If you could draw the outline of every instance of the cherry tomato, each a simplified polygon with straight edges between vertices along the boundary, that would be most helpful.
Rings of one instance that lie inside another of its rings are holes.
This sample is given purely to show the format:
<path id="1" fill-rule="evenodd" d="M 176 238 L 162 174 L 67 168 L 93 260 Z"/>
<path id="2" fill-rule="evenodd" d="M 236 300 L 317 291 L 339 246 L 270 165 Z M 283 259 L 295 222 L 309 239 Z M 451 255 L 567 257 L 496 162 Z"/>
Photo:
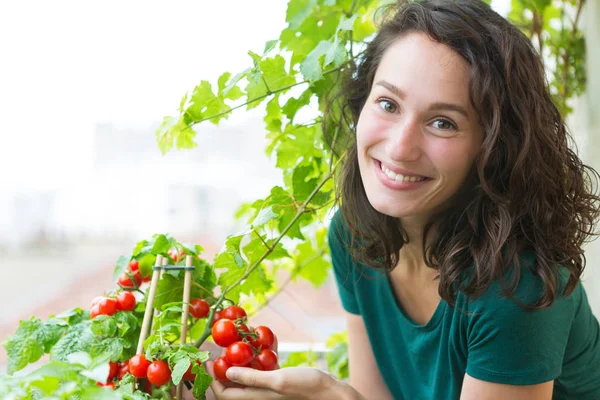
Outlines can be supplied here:
<path id="1" fill-rule="evenodd" d="M 226 359 L 229 364 L 233 366 L 245 366 L 249 364 L 253 360 L 254 356 L 253 350 L 249 344 L 244 342 L 239 341 L 232 344 L 227 348 L 226 353 Z"/>
<path id="2" fill-rule="evenodd" d="M 137 271 L 139 271 L 139 264 L 138 260 L 134 259 L 132 259 L 129 264 L 129 268 L 132 273 L 134 273 Z"/>
<path id="3" fill-rule="evenodd" d="M 98 305 L 97 303 L 93 305 L 90 311 L 90 318 L 93 319 L 99 315 L 100 315 L 100 310 L 99 303 Z"/>
<path id="4" fill-rule="evenodd" d="M 163 360 L 158 360 L 151 363 L 147 370 L 147 377 L 149 382 L 158 387 L 162 386 L 169 382 L 171 378 L 171 372 L 167 362 Z"/>
<path id="5" fill-rule="evenodd" d="M 221 356 L 216 359 L 214 363 L 214 369 L 215 377 L 220 381 L 224 383 L 229 382 L 229 380 L 226 376 L 226 371 L 231 367 L 225 358 Z"/>
<path id="6" fill-rule="evenodd" d="M 211 327 L 214 326 L 215 323 L 222 318 L 221 313 L 221 311 L 215 311 L 211 325 Z"/>
<path id="7" fill-rule="evenodd" d="M 273 350 L 267 349 L 262 349 L 258 355 L 256 355 L 255 360 L 259 362 L 266 372 L 267 371 L 273 370 L 277 367 L 278 359 L 277 354 Z"/>
<path id="8" fill-rule="evenodd" d="M 124 376 L 128 373 L 129 373 L 129 363 L 130 362 L 126 361 L 119 364 L 118 376 L 119 380 L 123 379 Z"/>
<path id="9" fill-rule="evenodd" d="M 129 291 L 121 291 L 117 296 L 117 301 L 119 309 L 125 311 L 130 311 L 134 309 L 136 305 L 136 299 L 134 295 Z"/>
<path id="10" fill-rule="evenodd" d="M 264 368 L 257 359 L 253 359 L 255 360 L 252 360 L 249 366 L 250 368 L 258 370 L 264 371 Z"/>
<path id="11" fill-rule="evenodd" d="M 106 387 L 114 390 L 115 388 L 115 384 L 112 382 L 108 382 L 105 384 L 100 383 L 102 382 L 97 382 L 97 386 L 104 387 Z"/>
<path id="12" fill-rule="evenodd" d="M 106 315 L 110 316 L 115 314 L 117 311 L 117 303 L 116 299 L 112 298 L 105 298 L 101 300 L 94 307 L 98 306 L 98 315 Z"/>
<path id="13" fill-rule="evenodd" d="M 148 367 L 150 366 L 151 362 L 147 360 L 144 354 L 139 354 L 132 357 L 129 361 L 129 373 L 133 375 L 134 377 L 139 378 L 146 378 L 147 374 Z"/>
<path id="14" fill-rule="evenodd" d="M 206 300 L 198 298 L 195 298 L 190 301 L 189 313 L 196 318 L 204 318 L 208 316 L 210 311 L 210 306 Z"/>
<path id="15" fill-rule="evenodd" d="M 138 287 L 141 284 L 143 279 L 140 274 L 138 270 L 137 272 L 133 273 L 133 280 L 126 274 L 121 275 L 118 279 L 118 282 L 120 286 L 126 289 L 131 289 L 135 288 L 134 280 Z"/>
<path id="16" fill-rule="evenodd" d="M 265 326 L 259 326 L 253 329 L 257 336 L 256 340 L 250 337 L 249 336 L 249 340 L 252 345 L 253 346 L 258 349 L 272 349 L 274 342 L 275 337 L 271 329 Z"/>
<path id="17" fill-rule="evenodd" d="M 109 371 L 107 379 L 107 381 L 109 381 L 113 379 L 117 376 L 119 367 L 119 364 L 111 361 L 110 363 L 109 361 Z"/>
<path id="18" fill-rule="evenodd" d="M 214 342 L 218 345 L 222 347 L 227 347 L 231 344 L 237 341 L 242 340 L 233 321 L 223 318 L 218 321 L 213 325 L 212 330 L 212 334 Z"/>
<path id="19" fill-rule="evenodd" d="M 224 309 L 221 315 L 222 318 L 231 319 L 229 320 L 235 321 L 236 319 L 246 317 L 247 315 L 244 309 L 238 306 L 234 305 L 233 305 Z"/>

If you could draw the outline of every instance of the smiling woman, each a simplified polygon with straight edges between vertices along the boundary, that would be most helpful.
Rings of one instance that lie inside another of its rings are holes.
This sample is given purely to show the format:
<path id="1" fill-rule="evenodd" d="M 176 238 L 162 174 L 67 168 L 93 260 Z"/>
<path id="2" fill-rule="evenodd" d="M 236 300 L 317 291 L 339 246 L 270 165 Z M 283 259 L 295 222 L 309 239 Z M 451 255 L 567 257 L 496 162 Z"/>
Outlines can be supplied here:
<path id="1" fill-rule="evenodd" d="M 529 38 L 480 0 L 423 0 L 414 2 L 398 1 L 354 68 L 349 68 L 341 92 L 334 96 L 328 113 L 346 110 L 347 124 L 342 127 L 343 140 L 331 140 L 339 154 L 346 155 L 337 183 L 339 208 L 329 230 L 329 244 L 341 301 L 347 313 L 350 386 L 313 371 L 285 369 L 266 373 L 241 368 L 228 371 L 228 379 L 251 387 L 231 389 L 219 387 L 215 394 L 221 400 L 260 398 L 285 399 L 488 399 L 492 400 L 600 399 L 600 328 L 580 280 L 585 262 L 582 245 L 593 233 L 599 215 L 596 171 L 584 164 L 569 146 L 570 136 L 546 84 L 543 65 Z"/>

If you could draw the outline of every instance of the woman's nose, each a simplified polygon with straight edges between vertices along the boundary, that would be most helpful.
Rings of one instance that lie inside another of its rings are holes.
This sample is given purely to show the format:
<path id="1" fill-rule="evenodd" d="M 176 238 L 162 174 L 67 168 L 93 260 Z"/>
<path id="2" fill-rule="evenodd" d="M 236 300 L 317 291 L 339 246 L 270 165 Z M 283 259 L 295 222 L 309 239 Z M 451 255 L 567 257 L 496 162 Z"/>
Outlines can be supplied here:
<path id="1" fill-rule="evenodd" d="M 407 119 L 393 126 L 388 133 L 388 139 L 386 145 L 386 152 L 391 161 L 395 161 L 399 162 L 404 161 L 416 161 L 420 157 L 422 152 L 421 145 L 422 134 L 419 125 L 416 121 Z"/>

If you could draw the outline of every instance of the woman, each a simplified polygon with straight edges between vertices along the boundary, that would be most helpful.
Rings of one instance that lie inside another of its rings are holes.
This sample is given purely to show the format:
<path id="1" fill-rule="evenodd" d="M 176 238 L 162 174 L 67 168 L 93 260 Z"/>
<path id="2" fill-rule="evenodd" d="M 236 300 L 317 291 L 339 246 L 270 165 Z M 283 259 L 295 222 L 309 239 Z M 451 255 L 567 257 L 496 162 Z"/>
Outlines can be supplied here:
<path id="1" fill-rule="evenodd" d="M 329 238 L 333 264 L 342 303 L 346 311 L 349 340 L 350 386 L 315 369 L 298 368 L 264 372 L 243 368 L 231 368 L 227 376 L 247 388 L 226 388 L 217 381 L 212 386 L 216 399 L 545 399 L 600 399 L 600 336 L 598 322 L 591 312 L 580 278 L 585 263 L 581 245 L 592 234 L 598 215 L 598 197 L 591 189 L 598 175 L 569 149 L 566 127 L 546 88 L 542 64 L 528 39 L 521 32 L 479 0 L 429 0 L 400 7 L 369 45 L 356 73 L 349 75 L 343 98 L 352 116 L 348 156 L 338 183 L 340 207 L 331 224 Z"/>

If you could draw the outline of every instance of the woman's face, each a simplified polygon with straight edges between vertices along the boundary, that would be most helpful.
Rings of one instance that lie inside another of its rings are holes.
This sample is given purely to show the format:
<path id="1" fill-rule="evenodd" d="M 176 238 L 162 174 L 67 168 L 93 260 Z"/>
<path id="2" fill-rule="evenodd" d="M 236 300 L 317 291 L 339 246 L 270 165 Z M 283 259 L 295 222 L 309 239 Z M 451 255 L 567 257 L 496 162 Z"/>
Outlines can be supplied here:
<path id="1" fill-rule="evenodd" d="M 433 41 L 424 34 L 414 33 L 398 39 L 386 51 L 376 72 L 370 94 L 361 112 L 357 126 L 357 144 L 359 167 L 366 194 L 372 206 L 381 213 L 398 218 L 418 217 L 426 219 L 433 213 L 445 207 L 446 203 L 465 181 L 483 139 L 483 134 L 478 122 L 478 118 L 470 104 L 469 91 L 469 67 L 466 61 L 446 46 Z"/>

